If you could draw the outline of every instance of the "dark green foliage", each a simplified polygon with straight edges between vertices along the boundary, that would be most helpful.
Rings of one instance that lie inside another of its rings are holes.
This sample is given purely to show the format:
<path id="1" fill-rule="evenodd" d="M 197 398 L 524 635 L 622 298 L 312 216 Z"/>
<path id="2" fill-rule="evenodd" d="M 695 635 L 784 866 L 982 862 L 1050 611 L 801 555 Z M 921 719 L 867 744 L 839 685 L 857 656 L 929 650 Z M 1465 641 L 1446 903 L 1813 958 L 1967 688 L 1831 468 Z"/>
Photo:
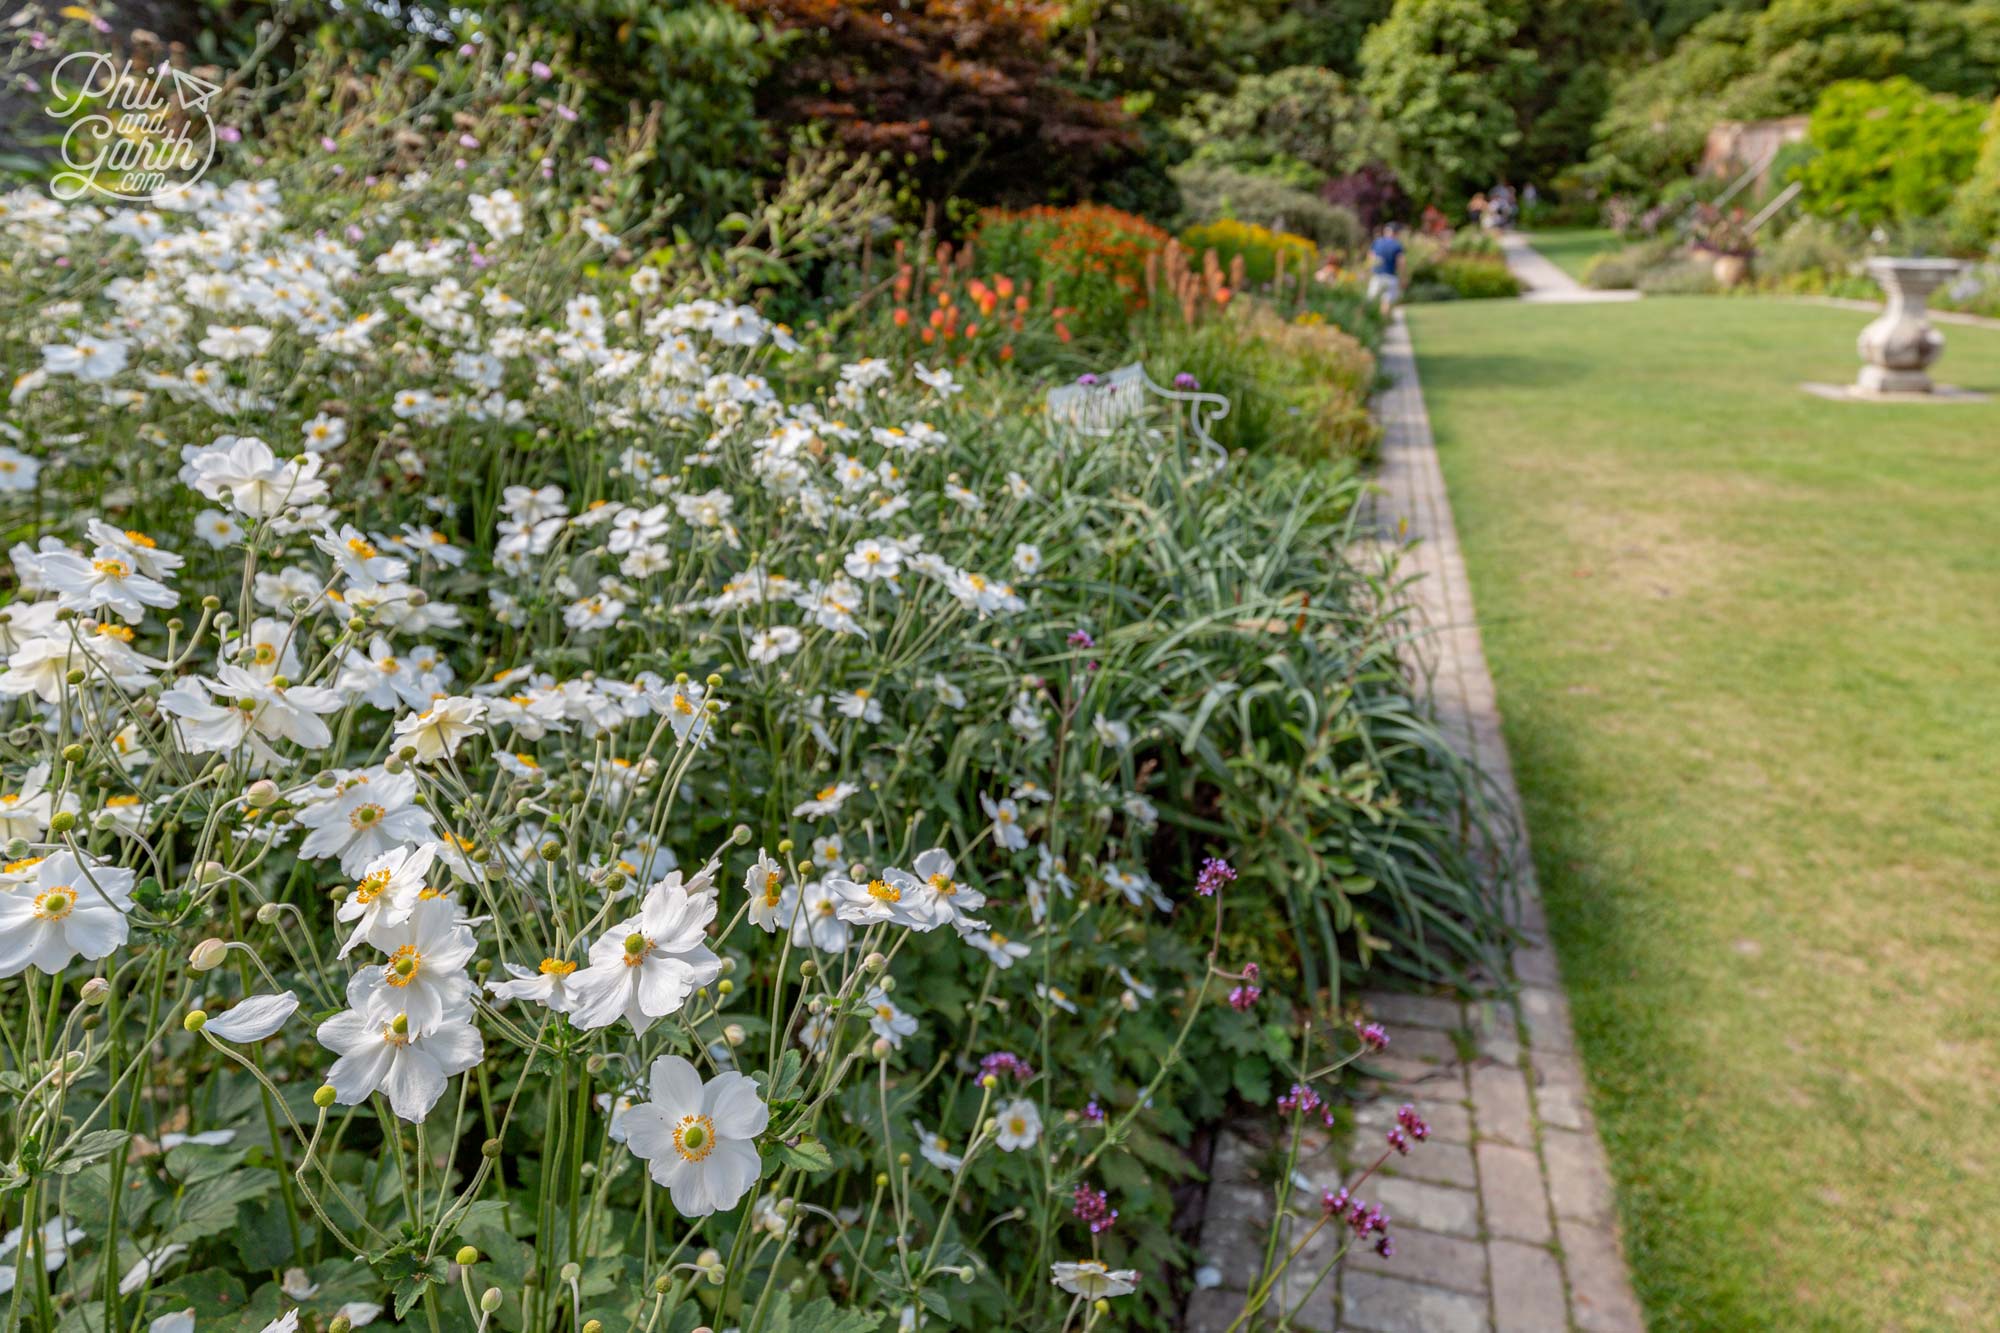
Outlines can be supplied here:
<path id="1" fill-rule="evenodd" d="M 1445 206 L 1500 179 L 1545 180 L 1577 157 L 1609 95 L 1608 65 L 1635 51 L 1642 35 L 1625 0 L 1576 0 L 1562 4 L 1538 4 L 1520 0 L 1399 0 L 1387 20 L 1371 32 L 1362 52 L 1363 92 L 1399 135 L 1402 182 L 1423 200 Z"/>
<path id="2" fill-rule="evenodd" d="M 1323 68 L 1299 66 L 1244 78 L 1229 94 L 1204 94 L 1194 100 L 1174 127 L 1192 146 L 1192 163 L 1268 174 L 1300 188 L 1315 188 L 1327 177 L 1345 174 L 1387 155 L 1391 145 L 1384 126 L 1343 77 Z"/>

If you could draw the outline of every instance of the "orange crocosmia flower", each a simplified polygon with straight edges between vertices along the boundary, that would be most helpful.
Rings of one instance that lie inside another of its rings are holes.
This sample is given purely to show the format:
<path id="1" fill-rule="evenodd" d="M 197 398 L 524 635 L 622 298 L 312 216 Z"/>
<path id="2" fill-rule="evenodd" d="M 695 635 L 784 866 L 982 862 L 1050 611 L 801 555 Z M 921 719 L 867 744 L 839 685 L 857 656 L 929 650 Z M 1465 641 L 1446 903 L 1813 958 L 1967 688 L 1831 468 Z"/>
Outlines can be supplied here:
<path id="1" fill-rule="evenodd" d="M 908 325 L 910 318 L 910 313 L 906 308 L 898 307 L 893 311 L 893 322 L 897 328 L 902 328 Z"/>

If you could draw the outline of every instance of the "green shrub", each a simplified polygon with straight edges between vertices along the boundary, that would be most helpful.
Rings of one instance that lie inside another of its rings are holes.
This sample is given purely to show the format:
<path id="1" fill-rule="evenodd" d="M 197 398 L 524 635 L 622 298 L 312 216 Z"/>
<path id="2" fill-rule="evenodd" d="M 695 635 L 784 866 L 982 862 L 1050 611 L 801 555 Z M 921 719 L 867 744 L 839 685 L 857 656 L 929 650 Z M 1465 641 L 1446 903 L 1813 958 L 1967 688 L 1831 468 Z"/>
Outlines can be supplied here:
<path id="1" fill-rule="evenodd" d="M 1979 157 L 1984 108 L 1977 102 L 1925 90 L 1908 78 L 1897 77 L 1879 82 L 1845 81 L 1825 89 L 1812 114 L 1808 137 L 1818 152 L 1799 168 L 1802 207 L 1817 215 L 1851 219 L 1865 226 L 1932 218 L 1943 212 Z"/>
<path id="2" fill-rule="evenodd" d="M 1776 283 L 1787 283 L 1814 275 L 1838 275 L 1847 272 L 1859 258 L 1861 237 L 1848 235 L 1831 220 L 1804 216 L 1757 252 L 1757 271 L 1760 279 Z"/>
<path id="3" fill-rule="evenodd" d="M 1482 256 L 1463 256 L 1452 253 L 1438 264 L 1438 277 L 1460 297 L 1466 299 L 1516 298 L 1521 292 L 1521 284 L 1505 264 Z"/>
<path id="4" fill-rule="evenodd" d="M 1585 285 L 1599 290 L 1636 289 L 1646 274 L 1673 260 L 1679 249 L 1678 242 L 1671 238 L 1657 238 L 1593 257 L 1584 270 L 1582 280 Z"/>
<path id="5" fill-rule="evenodd" d="M 1685 259 L 1659 266 L 1642 274 L 1637 283 L 1638 290 L 1647 294 L 1666 295 L 1709 295 L 1721 290 L 1714 276 L 1712 261 Z"/>
<path id="6" fill-rule="evenodd" d="M 1309 238 L 1322 251 L 1351 254 L 1364 246 L 1367 235 L 1353 211 L 1273 178 L 1226 167 L 1191 163 L 1173 172 L 1189 219 L 1198 224 L 1237 220 Z"/>
<path id="7" fill-rule="evenodd" d="M 1954 246 L 1969 251 L 1985 251 L 2000 234 L 2000 101 L 1996 103 L 1984 126 L 1978 156 L 1971 173 L 1955 192 L 1945 218 Z"/>

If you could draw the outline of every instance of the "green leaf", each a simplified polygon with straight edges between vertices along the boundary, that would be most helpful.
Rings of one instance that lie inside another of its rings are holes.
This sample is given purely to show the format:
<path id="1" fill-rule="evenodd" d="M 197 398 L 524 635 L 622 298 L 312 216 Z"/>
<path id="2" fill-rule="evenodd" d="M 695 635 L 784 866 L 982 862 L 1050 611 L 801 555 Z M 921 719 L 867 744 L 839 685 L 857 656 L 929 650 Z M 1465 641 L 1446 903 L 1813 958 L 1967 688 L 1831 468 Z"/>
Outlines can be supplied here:
<path id="1" fill-rule="evenodd" d="M 791 1167 L 809 1175 L 817 1174 L 831 1169 L 833 1165 L 831 1154 L 823 1143 L 816 1139 L 808 1137 L 801 1139 L 797 1145 L 789 1145 L 779 1140 L 769 1146 L 769 1157 L 783 1165 Z"/>

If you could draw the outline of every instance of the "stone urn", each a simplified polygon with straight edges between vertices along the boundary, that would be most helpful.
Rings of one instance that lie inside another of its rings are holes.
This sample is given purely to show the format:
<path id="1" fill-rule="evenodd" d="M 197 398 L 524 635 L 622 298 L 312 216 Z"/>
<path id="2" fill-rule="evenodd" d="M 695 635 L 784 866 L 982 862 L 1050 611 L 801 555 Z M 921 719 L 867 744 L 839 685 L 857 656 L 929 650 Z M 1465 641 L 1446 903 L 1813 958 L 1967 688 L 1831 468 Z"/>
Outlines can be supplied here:
<path id="1" fill-rule="evenodd" d="M 1856 344 L 1864 364 L 1855 387 L 1866 393 L 1930 393 L 1934 387 L 1926 369 L 1940 357 L 1946 340 L 1927 320 L 1926 303 L 1929 295 L 1956 275 L 1963 266 L 1958 260 L 1880 257 L 1867 260 L 1866 271 L 1883 288 L 1888 301 L 1882 314 L 1862 330 Z"/>

